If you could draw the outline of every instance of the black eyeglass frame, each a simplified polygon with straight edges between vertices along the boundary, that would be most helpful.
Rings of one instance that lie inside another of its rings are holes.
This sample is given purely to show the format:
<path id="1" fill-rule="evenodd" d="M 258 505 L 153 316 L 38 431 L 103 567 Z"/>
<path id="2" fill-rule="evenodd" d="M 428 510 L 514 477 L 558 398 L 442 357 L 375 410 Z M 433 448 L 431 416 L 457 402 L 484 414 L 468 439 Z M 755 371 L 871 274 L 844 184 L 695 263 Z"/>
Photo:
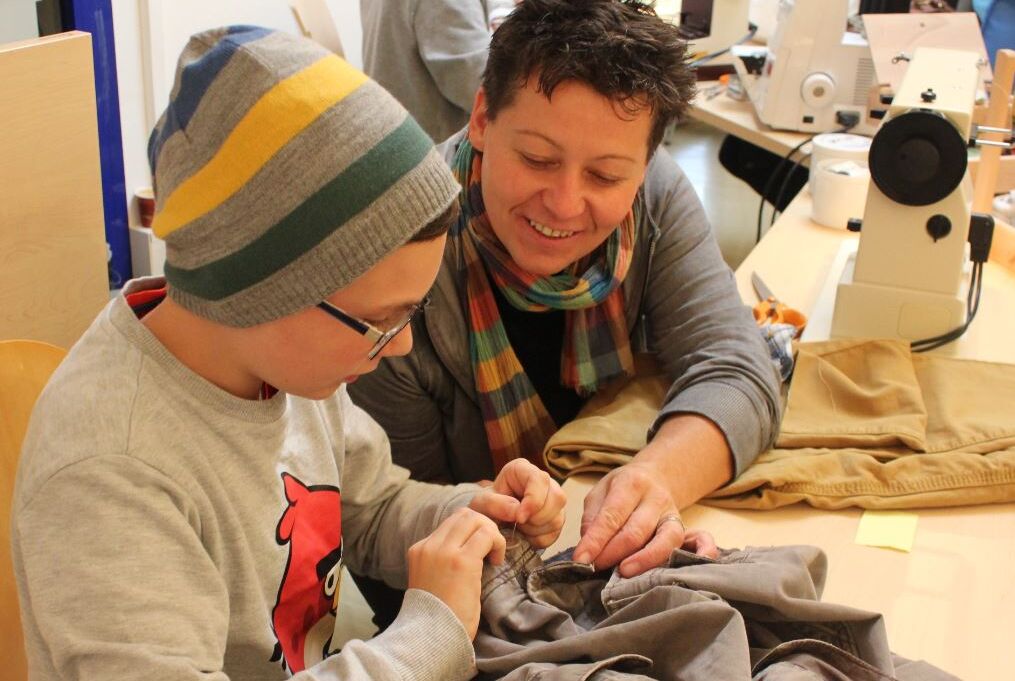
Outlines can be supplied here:
<path id="1" fill-rule="evenodd" d="M 389 343 L 409 325 L 416 314 L 429 305 L 431 296 L 427 294 L 420 303 L 413 305 L 405 317 L 390 330 L 384 331 L 369 323 L 351 315 L 340 308 L 326 301 L 319 302 L 317 307 L 342 323 L 371 341 L 373 345 L 367 355 L 367 359 L 374 359 L 384 348 Z"/>

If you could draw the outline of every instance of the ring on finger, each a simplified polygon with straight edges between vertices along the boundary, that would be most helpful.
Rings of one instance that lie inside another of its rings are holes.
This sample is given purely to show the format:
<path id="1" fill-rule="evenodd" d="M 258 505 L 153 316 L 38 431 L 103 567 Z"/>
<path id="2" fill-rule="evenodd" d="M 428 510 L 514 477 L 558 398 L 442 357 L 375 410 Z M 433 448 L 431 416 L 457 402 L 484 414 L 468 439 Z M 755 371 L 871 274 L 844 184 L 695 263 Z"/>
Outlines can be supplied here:
<path id="1" fill-rule="evenodd" d="M 681 527 L 682 532 L 686 532 L 686 528 L 679 514 L 675 513 L 670 513 L 662 516 L 659 520 L 655 529 L 655 533 L 658 533 L 663 525 L 668 522 L 677 522 Z"/>

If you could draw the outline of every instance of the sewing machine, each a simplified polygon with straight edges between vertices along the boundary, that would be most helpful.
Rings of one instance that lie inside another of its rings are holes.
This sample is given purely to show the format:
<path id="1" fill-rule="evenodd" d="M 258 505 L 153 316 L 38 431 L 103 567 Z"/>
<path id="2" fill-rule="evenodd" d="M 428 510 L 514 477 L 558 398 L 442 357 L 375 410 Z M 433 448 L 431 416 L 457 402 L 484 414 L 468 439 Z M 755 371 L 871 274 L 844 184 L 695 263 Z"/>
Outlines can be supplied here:
<path id="1" fill-rule="evenodd" d="M 658 16 L 677 25 L 681 35 L 689 44 L 689 53 L 695 58 L 728 48 L 745 37 L 749 30 L 749 14 L 750 0 L 658 0 L 654 6 Z"/>
<path id="2" fill-rule="evenodd" d="M 885 337 L 917 340 L 932 338 L 961 328 L 966 320 L 970 278 L 967 274 L 967 242 L 971 243 L 974 259 L 987 257 L 993 224 L 987 217 L 970 215 L 971 185 L 967 168 L 967 143 L 972 133 L 972 116 L 978 79 L 978 55 L 972 52 L 918 47 L 869 152 L 871 180 L 862 222 L 856 257 L 846 259 L 837 288 L 831 326 L 832 337 Z"/>
<path id="3" fill-rule="evenodd" d="M 734 60 L 734 66 L 762 122 L 774 128 L 817 133 L 838 130 L 855 121 L 852 133 L 871 135 L 880 122 L 870 117 L 872 88 L 876 83 L 875 69 L 868 43 L 861 34 L 847 31 L 848 0 L 781 0 L 776 29 L 767 49 L 760 74 L 751 73 L 741 58 Z"/>

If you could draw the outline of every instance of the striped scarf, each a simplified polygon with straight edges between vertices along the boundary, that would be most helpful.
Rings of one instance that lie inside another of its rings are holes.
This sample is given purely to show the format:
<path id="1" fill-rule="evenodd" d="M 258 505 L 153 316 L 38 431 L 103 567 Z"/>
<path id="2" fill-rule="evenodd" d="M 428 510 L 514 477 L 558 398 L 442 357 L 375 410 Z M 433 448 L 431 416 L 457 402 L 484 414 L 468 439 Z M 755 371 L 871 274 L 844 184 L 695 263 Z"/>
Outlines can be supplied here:
<path id="1" fill-rule="evenodd" d="M 518 360 L 505 331 L 491 286 L 491 280 L 511 306 L 526 311 L 565 310 L 565 327 L 561 366 L 561 383 L 585 396 L 615 377 L 634 373 L 620 285 L 630 266 L 636 231 L 638 202 L 602 246 L 560 274 L 539 278 L 520 269 L 493 233 L 482 201 L 481 180 L 482 157 L 465 139 L 455 155 L 453 171 L 465 190 L 460 194 L 461 218 L 449 237 L 460 241 L 464 256 L 465 292 L 470 328 L 470 352 L 479 400 L 495 470 L 499 471 L 509 460 L 523 456 L 543 469 L 542 449 L 557 428 Z"/>

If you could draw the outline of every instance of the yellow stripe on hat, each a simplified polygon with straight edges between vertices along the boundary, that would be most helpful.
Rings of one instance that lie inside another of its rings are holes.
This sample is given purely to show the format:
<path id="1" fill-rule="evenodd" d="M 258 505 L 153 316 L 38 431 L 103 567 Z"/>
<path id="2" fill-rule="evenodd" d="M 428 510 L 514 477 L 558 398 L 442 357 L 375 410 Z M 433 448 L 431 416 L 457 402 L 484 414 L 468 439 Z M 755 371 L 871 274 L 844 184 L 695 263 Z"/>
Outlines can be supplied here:
<path id="1" fill-rule="evenodd" d="M 335 55 L 328 55 L 299 72 L 279 82 L 261 97 L 242 118 L 210 161 L 180 185 L 168 198 L 153 221 L 155 235 L 163 239 L 169 234 L 221 205 L 257 173 L 271 157 L 322 114 L 354 91 L 368 79 L 364 74 Z"/>

